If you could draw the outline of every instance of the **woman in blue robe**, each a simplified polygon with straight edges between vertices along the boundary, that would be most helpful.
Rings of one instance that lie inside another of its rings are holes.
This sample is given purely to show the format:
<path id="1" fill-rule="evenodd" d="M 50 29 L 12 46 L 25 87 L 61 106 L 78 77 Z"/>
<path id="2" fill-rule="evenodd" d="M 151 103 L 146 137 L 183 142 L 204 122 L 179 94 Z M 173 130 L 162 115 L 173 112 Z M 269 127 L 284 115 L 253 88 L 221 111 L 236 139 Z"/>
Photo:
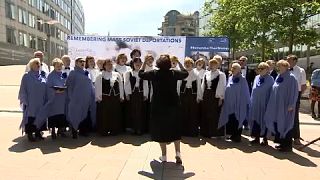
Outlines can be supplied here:
<path id="1" fill-rule="evenodd" d="M 47 97 L 48 101 L 46 105 L 46 107 L 48 110 L 48 126 L 51 130 L 52 139 L 56 139 L 57 135 L 55 129 L 56 128 L 58 128 L 58 135 L 65 136 L 63 132 L 64 128 L 68 125 L 66 121 L 66 100 L 65 83 L 67 78 L 67 74 L 66 72 L 62 72 L 63 63 L 61 59 L 55 58 L 52 62 L 54 69 L 48 76 L 47 85 Z"/>
<path id="2" fill-rule="evenodd" d="M 294 123 L 295 109 L 296 103 L 298 96 L 298 84 L 293 74 L 290 73 L 289 68 L 289 63 L 281 59 L 277 64 L 280 72 L 273 85 L 269 101 L 267 107 L 264 119 L 266 123 L 267 129 L 276 135 L 275 139 L 281 144 L 275 147 L 280 151 L 287 152 L 292 151 L 292 131 Z"/>
<path id="3" fill-rule="evenodd" d="M 79 131 L 79 135 L 87 136 L 92 127 L 92 123 L 90 119 L 90 110 L 95 97 L 94 94 L 94 90 L 92 82 L 88 76 L 90 74 L 84 70 L 85 64 L 85 60 L 82 58 L 77 58 L 75 62 L 75 66 L 74 71 L 71 71 L 66 81 L 68 106 L 67 118 L 72 128 L 72 135 L 75 140 L 78 136 L 78 129 Z"/>
<path id="4" fill-rule="evenodd" d="M 218 129 L 226 125 L 226 133 L 230 135 L 229 139 L 234 142 L 241 142 L 241 137 L 243 122 L 247 119 L 250 101 L 250 96 L 248 84 L 245 78 L 241 74 L 241 66 L 237 63 L 233 63 L 231 69 L 232 73 L 232 77 L 229 77 L 225 93 L 225 98 L 221 113 L 219 120 L 219 124 Z"/>
<path id="5" fill-rule="evenodd" d="M 269 65 L 267 63 L 262 62 L 258 66 L 259 75 L 257 75 L 254 81 L 251 96 L 250 102 L 249 119 L 248 117 L 250 128 L 251 126 L 251 136 L 256 138 L 249 143 L 254 144 L 260 144 L 260 137 L 263 137 L 263 141 L 262 141 L 261 145 L 267 145 L 268 143 L 266 135 L 267 135 L 267 131 L 266 126 L 264 120 L 264 116 L 269 99 L 271 90 L 273 85 L 274 81 L 273 77 L 268 73 L 269 69 Z"/>
<path id="6" fill-rule="evenodd" d="M 40 70 L 40 62 L 39 58 L 35 58 L 30 60 L 28 64 L 30 71 L 25 74 L 22 78 L 18 98 L 23 109 L 23 118 L 20 126 L 27 135 L 29 141 L 43 140 L 43 138 L 41 134 L 41 130 L 44 130 L 46 125 L 46 119 L 42 116 L 43 108 L 46 102 L 46 76 L 44 72 Z"/>

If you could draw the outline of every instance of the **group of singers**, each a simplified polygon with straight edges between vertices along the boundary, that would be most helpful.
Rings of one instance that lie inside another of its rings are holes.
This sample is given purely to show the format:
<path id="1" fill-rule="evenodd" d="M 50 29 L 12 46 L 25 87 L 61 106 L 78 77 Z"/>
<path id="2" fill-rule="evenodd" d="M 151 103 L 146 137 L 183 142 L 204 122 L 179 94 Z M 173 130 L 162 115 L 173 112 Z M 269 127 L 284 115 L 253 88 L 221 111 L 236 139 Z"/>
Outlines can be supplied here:
<path id="1" fill-rule="evenodd" d="M 136 49 L 130 53 L 130 63 L 126 54 L 119 54 L 115 61 L 111 59 L 96 59 L 91 56 L 76 59 L 74 68 L 70 67 L 70 57 L 65 55 L 61 59 L 55 58 L 52 62 L 53 70 L 49 73 L 49 68 L 43 61 L 43 53 L 39 51 L 34 53 L 35 58 L 31 59 L 27 65 L 26 72 L 22 78 L 19 94 L 20 103 L 23 110 L 23 118 L 21 127 L 31 142 L 42 139 L 42 131 L 49 128 L 53 140 L 60 136 L 66 136 L 67 129 L 70 129 L 73 139 L 80 135 L 87 136 L 89 132 L 96 130 L 102 136 L 116 135 L 126 131 L 139 135 L 150 132 L 152 140 L 160 143 L 163 154 L 161 160 L 166 161 L 165 143 L 175 142 L 177 154 L 176 158 L 177 162 L 181 162 L 180 145 L 181 136 L 195 137 L 200 136 L 207 138 L 222 137 L 229 135 L 228 139 L 234 142 L 240 142 L 243 126 L 250 128 L 253 139 L 250 143 L 255 144 L 268 145 L 267 134 L 275 135 L 275 142 L 280 144 L 275 147 L 281 151 L 292 151 L 292 139 L 299 145 L 300 134 L 298 114 L 300 94 L 305 90 L 305 73 L 303 69 L 296 65 L 298 58 L 293 55 L 289 55 L 286 60 L 281 60 L 276 63 L 271 60 L 259 64 L 256 70 L 249 69 L 246 64 L 247 58 L 243 56 L 238 60 L 230 63 L 230 71 L 222 72 L 222 57 L 217 55 L 207 62 L 200 58 L 195 61 L 189 57 L 185 58 L 182 65 L 177 57 L 173 56 L 163 55 L 154 63 L 154 56 L 146 55 L 142 61 L 140 50 Z"/>

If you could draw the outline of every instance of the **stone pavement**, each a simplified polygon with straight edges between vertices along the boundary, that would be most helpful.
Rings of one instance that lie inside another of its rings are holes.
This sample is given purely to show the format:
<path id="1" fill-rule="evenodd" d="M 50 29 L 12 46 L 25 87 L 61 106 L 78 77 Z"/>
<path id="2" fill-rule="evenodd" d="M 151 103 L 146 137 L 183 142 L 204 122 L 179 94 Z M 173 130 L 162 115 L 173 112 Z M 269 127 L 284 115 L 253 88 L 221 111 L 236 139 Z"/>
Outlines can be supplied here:
<path id="1" fill-rule="evenodd" d="M 0 113 L 0 179 L 42 179 L 90 179 L 101 179 L 105 180 L 120 179 L 130 180 L 141 179 L 197 179 L 201 180 L 212 179 L 228 179 L 232 180 L 245 179 L 253 180 L 260 179 L 297 179 L 316 180 L 320 179 L 320 141 L 301 151 L 295 149 L 292 153 L 280 153 L 273 149 L 274 144 L 269 140 L 269 147 L 248 146 L 249 138 L 244 134 L 242 143 L 232 143 L 219 139 L 183 138 L 182 148 L 183 166 L 178 166 L 174 163 L 174 151 L 173 144 L 169 145 L 168 154 L 169 163 L 160 163 L 158 159 L 160 152 L 159 144 L 149 141 L 148 135 L 142 136 L 123 135 L 111 137 L 101 137 L 93 134 L 89 137 L 80 137 L 76 140 L 69 137 L 52 141 L 49 134 L 45 132 L 46 140 L 39 142 L 29 143 L 18 128 L 21 120 L 21 114 L 18 107 L 17 94 L 22 73 L 23 66 L 0 67 Z M 305 143 L 320 136 L 320 121 L 313 120 L 307 112 L 302 111 L 300 115 L 301 121 L 301 133 Z"/>

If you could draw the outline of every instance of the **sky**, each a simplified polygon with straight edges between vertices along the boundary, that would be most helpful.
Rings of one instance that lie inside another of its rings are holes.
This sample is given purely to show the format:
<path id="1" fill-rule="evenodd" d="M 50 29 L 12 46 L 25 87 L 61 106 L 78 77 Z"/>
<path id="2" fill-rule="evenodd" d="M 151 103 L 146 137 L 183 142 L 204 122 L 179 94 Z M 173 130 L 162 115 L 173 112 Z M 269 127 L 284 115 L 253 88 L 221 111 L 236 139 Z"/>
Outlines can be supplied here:
<path id="1" fill-rule="evenodd" d="M 183 14 L 190 14 L 196 11 L 200 11 L 200 9 L 206 0 L 80 0 L 83 6 L 85 15 L 85 33 L 88 34 L 102 35 L 121 36 L 157 36 L 160 32 L 158 29 L 163 21 L 166 13 L 171 10 L 177 10 Z"/>

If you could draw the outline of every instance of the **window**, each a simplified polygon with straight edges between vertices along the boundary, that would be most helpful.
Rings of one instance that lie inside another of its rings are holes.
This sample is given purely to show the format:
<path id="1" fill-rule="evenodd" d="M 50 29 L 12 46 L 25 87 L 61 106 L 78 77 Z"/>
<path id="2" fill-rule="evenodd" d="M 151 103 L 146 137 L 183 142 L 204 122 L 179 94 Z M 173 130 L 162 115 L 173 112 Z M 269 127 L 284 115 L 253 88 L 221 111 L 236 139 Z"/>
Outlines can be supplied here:
<path id="1" fill-rule="evenodd" d="M 30 35 L 29 38 L 29 47 L 34 49 L 38 48 L 36 46 L 36 37 L 32 35 Z"/>
<path id="2" fill-rule="evenodd" d="M 8 2 L 5 3 L 6 17 L 12 19 L 16 19 L 16 9 L 15 5 Z"/>
<path id="3" fill-rule="evenodd" d="M 44 39 L 40 38 L 36 39 L 38 40 L 38 48 L 37 49 L 41 51 L 45 52 L 46 48 L 46 41 Z"/>
<path id="4" fill-rule="evenodd" d="M 19 22 L 26 25 L 28 24 L 28 12 L 27 11 L 20 8 L 18 8 L 19 10 L 18 9 L 19 18 Z"/>
<path id="5" fill-rule="evenodd" d="M 13 28 L 7 27 L 6 28 L 6 36 L 7 42 L 12 44 L 16 44 L 16 40 L 15 31 Z"/>
<path id="6" fill-rule="evenodd" d="M 23 32 L 19 32 L 19 45 L 22 46 L 29 47 L 29 40 L 30 40 L 27 34 Z"/>
<path id="7" fill-rule="evenodd" d="M 40 23 L 44 20 L 41 20 L 38 16 L 37 21 L 37 29 L 42 32 L 44 31 L 44 28 L 42 23 Z"/>
<path id="8" fill-rule="evenodd" d="M 35 16 L 33 14 L 29 13 L 29 18 L 28 25 L 33 28 L 35 28 Z"/>

